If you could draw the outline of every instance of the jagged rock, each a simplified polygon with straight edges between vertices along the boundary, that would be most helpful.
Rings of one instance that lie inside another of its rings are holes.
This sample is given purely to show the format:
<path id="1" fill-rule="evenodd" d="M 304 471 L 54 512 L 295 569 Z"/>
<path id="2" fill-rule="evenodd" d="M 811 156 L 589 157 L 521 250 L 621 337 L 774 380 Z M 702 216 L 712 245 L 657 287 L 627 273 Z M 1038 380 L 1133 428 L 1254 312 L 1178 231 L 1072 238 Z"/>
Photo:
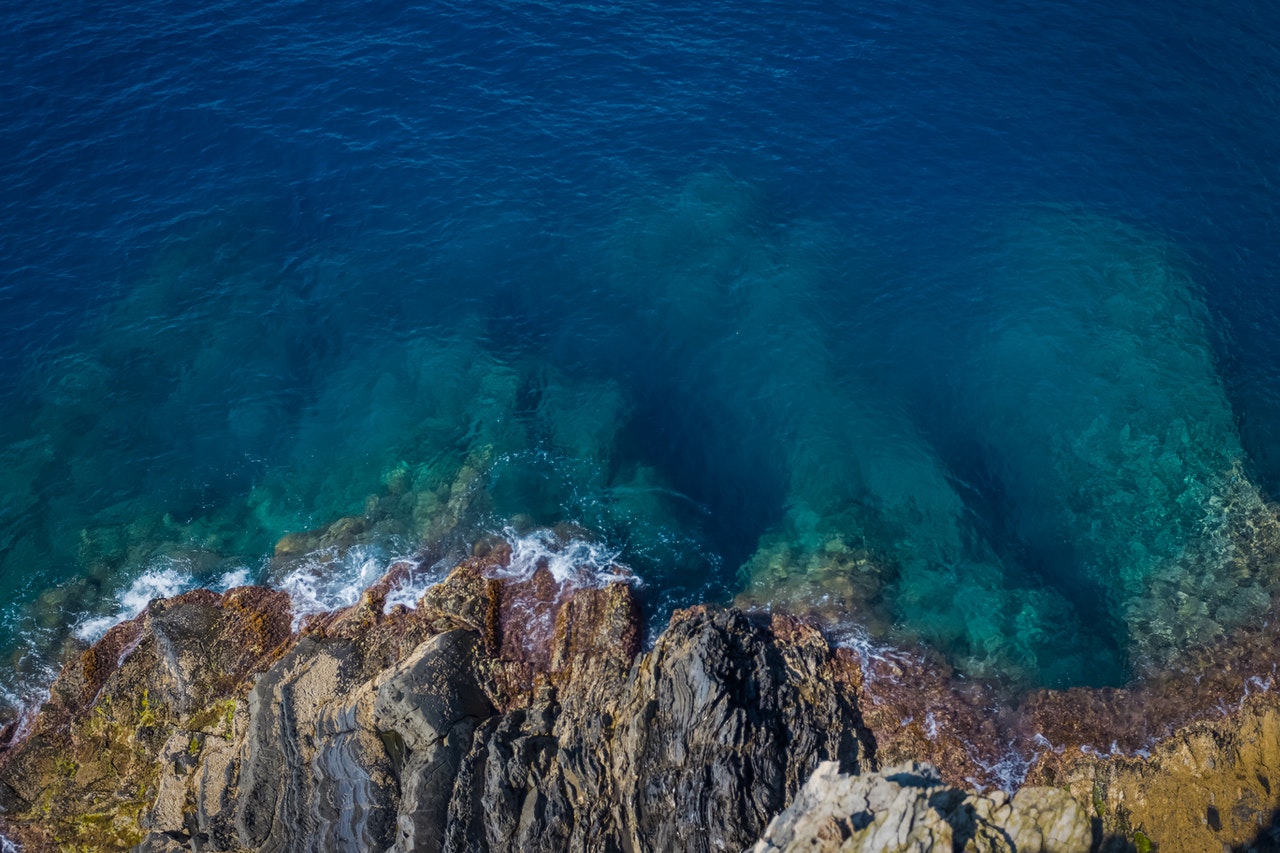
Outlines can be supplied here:
<path id="1" fill-rule="evenodd" d="M 855 643 L 837 648 L 805 620 L 708 607 L 677 611 L 650 651 L 642 652 L 640 606 L 630 584 L 565 586 L 543 568 L 518 579 L 504 572 L 510 552 L 499 547 L 466 561 L 411 608 L 385 608 L 390 590 L 415 567 L 400 563 L 351 608 L 311 618 L 295 633 L 286 596 L 260 588 L 191 593 L 153 605 L 67 665 L 31 730 L 0 749 L 0 828 L 27 850 L 268 851 L 380 850 L 645 853 L 744 849 L 759 838 L 776 814 L 824 780 L 880 797 L 869 821 L 837 808 L 816 831 L 843 842 L 875 824 L 882 810 L 905 816 L 883 830 L 894 843 L 973 843 L 977 849 L 1074 849 L 1083 812 L 1093 820 L 1101 850 L 1147 838 L 1167 849 L 1214 849 L 1266 840 L 1280 782 L 1280 701 L 1268 682 L 1277 628 L 1267 627 L 1233 648 L 1231 662 L 1123 690 L 1042 692 L 1012 707 L 987 685 L 954 680 L 935 657 Z M 804 782 L 825 761 L 853 774 L 921 759 L 938 767 L 854 778 L 824 766 L 808 789 Z M 990 785 L 1019 786 L 1023 780 L 1055 789 L 1023 787 L 1011 800 Z M 1255 693 L 1242 703 L 1208 704 L 1243 688 Z M 765 841 L 782 850 L 789 844 L 775 827 Z"/>
<path id="2" fill-rule="evenodd" d="M 223 795 L 235 801 L 234 834 L 205 815 L 196 814 L 206 849 L 216 836 L 237 838 L 237 846 L 276 851 L 299 851 L 321 849 L 381 849 L 389 840 L 395 812 L 396 784 L 386 752 L 373 730 L 373 695 L 358 678 L 359 662 L 354 643 L 345 639 L 303 637 L 294 648 L 259 678 L 248 698 L 248 726 L 239 753 L 238 784 Z"/>
<path id="3" fill-rule="evenodd" d="M 476 680 L 477 637 L 461 629 L 438 635 L 422 644 L 412 655 L 380 680 L 374 707 L 375 724 L 387 742 L 399 771 L 400 799 L 393 851 L 442 850 L 448 823 L 448 810 L 461 762 L 472 743 L 476 727 L 496 712 Z"/>
<path id="4" fill-rule="evenodd" d="M 634 851 L 734 849 L 751 842 L 821 760 L 839 760 L 852 771 L 865 761 L 862 729 L 851 687 L 858 673 L 841 664 L 818 632 L 786 618 L 753 621 L 737 611 L 696 608 L 678 613 L 653 650 L 640 657 L 640 606 L 627 583 L 572 589 L 555 582 L 544 568 L 521 580 L 489 574 L 507 554 L 497 548 L 488 560 L 469 560 L 425 596 L 416 610 L 382 614 L 388 585 L 376 585 L 351 609 L 310 620 L 300 634 L 288 635 L 289 611 L 279 594 L 241 590 L 154 602 L 145 616 L 120 628 L 64 672 L 35 734 L 0 756 L 0 780 L 10 787 L 4 819 L 30 852 L 75 843 L 105 850 L 265 850 Z M 121 737 L 133 763 L 111 765 L 84 749 L 81 764 L 70 776 L 56 757 L 69 740 L 88 742 L 95 715 L 127 695 L 152 696 L 151 704 L 132 708 Z M 89 775 L 101 782 L 92 808 L 119 826 L 114 836 L 90 836 L 77 802 L 63 802 L 50 830 L 48 800 L 25 798 L 16 791 L 67 789 Z"/>
<path id="5" fill-rule="evenodd" d="M 751 848 L 751 853 L 882 853 L 965 850 L 974 853 L 1086 853 L 1094 839 L 1088 815 L 1066 792 L 1048 788 L 1025 788 L 1012 798 L 1000 790 L 986 796 L 948 786 L 930 764 L 910 763 L 859 776 L 844 775 L 833 762 L 821 764 L 790 807 L 770 823 L 764 837 Z"/>
<path id="6" fill-rule="evenodd" d="M 72 848 L 122 850 L 143 842 L 151 827 L 150 812 L 162 788 L 159 778 L 176 764 L 187 772 L 196 762 L 178 761 L 172 746 L 178 733 L 188 740 L 216 728 L 227 700 L 246 679 L 279 658 L 291 636 L 288 596 L 263 588 L 242 588 L 220 596 L 203 590 L 152 603 L 140 617 L 111 629 L 104 638 L 65 666 L 28 737 L 0 754 L 0 805 L 11 834 L 29 851 Z"/>
<path id="7" fill-rule="evenodd" d="M 838 759 L 852 770 L 858 768 L 857 711 L 836 687 L 840 680 L 827 664 L 827 650 L 784 644 L 777 635 L 755 628 L 740 612 L 696 609 L 677 615 L 652 652 L 642 658 L 618 716 L 615 771 L 625 824 L 631 828 L 631 849 L 705 851 L 731 849 L 756 836 L 795 793 L 819 759 Z"/>
<path id="8" fill-rule="evenodd" d="M 1093 804 L 1093 811 L 1108 834 L 1130 839 L 1138 831 L 1167 850 L 1196 850 L 1243 849 L 1259 841 L 1263 850 L 1280 849 L 1274 830 L 1280 802 L 1280 701 L 1270 693 L 1251 697 L 1217 719 L 1204 720 L 1185 727 L 1140 754 L 1106 755 L 1075 745 L 1050 752 L 1033 772 L 1033 779 L 1063 787 L 1079 801 Z"/>

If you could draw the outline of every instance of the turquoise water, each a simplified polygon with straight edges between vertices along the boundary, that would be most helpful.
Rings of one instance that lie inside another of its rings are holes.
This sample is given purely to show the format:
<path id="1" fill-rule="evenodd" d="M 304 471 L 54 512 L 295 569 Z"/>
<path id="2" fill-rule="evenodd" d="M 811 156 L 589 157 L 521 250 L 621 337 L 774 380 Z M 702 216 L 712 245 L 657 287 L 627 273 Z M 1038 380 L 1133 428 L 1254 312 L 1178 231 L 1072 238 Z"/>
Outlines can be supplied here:
<path id="1" fill-rule="evenodd" d="M 476 5 L 365 9 L 362 14 L 226 3 L 138 5 L 108 13 L 8 10 L 2 57 L 10 70 L 0 151 L 12 179 L 0 197 L 7 270 L 0 296 L 0 557 L 7 702 L 17 707 L 39 693 L 60 655 L 161 593 L 254 581 L 289 587 L 302 609 L 343 604 L 398 556 L 421 554 L 442 566 L 486 537 L 579 554 L 601 574 L 618 561 L 637 576 L 656 626 L 673 607 L 709 600 L 796 609 L 888 639 L 932 644 L 963 673 L 1026 685 L 1116 684 L 1259 618 L 1270 602 L 1278 467 L 1274 199 L 1278 20 L 1241 3 L 1214 13 L 1048 4 L 953 12 L 941 7 Z"/>

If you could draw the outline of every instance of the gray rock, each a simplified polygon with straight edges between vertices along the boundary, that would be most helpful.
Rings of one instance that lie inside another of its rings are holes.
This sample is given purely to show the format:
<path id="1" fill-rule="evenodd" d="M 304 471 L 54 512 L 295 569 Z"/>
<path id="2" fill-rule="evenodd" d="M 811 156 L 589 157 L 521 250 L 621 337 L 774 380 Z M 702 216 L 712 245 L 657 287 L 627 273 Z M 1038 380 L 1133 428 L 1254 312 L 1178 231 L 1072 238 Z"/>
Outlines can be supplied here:
<path id="1" fill-rule="evenodd" d="M 645 853 L 742 849 L 763 832 L 769 819 L 789 803 L 818 762 L 830 760 L 853 772 L 867 761 L 850 668 L 814 630 L 791 620 L 754 621 L 737 611 L 699 608 L 678 612 L 651 652 L 638 654 L 639 609 L 628 585 L 576 590 L 569 601 L 544 584 L 495 581 L 463 566 L 418 608 L 386 615 L 375 596 L 279 641 L 282 597 L 270 592 L 209 593 L 150 608 L 148 618 L 73 670 L 52 723 L 0 762 L 0 783 L 32 792 L 30 800 L 13 797 L 25 850 L 45 850 L 36 795 L 58 806 L 59 832 L 76 832 L 79 800 L 40 793 L 95 784 L 94 819 L 112 813 L 114 837 L 89 839 L 100 849 L 206 853 L 254 850 L 284 853 L 356 850 L 443 853 Z M 545 607 L 550 633 L 522 633 L 529 608 Z M 112 702 L 87 719 L 73 714 L 91 701 Z M 99 672 L 98 658 L 120 667 L 120 675 Z M 58 750 L 73 749 L 76 763 L 66 761 Z"/>
<path id="2" fill-rule="evenodd" d="M 821 764 L 790 807 L 771 822 L 763 837 L 750 849 L 750 853 L 889 853 L 896 851 L 972 851 L 976 853 L 1087 853 L 1093 843 L 1092 828 L 1088 815 L 1065 791 L 1049 788 L 1025 788 L 1012 798 L 999 790 L 986 795 L 945 785 L 932 765 L 911 763 L 860 776 L 844 775 L 833 762 Z"/>
<path id="3" fill-rule="evenodd" d="M 856 711 L 834 689 L 807 682 L 798 661 L 794 668 L 763 630 L 755 627 L 738 611 L 722 611 L 674 621 L 652 652 L 642 659 L 619 711 L 613 777 L 617 780 L 625 842 L 633 851 L 710 851 L 740 848 L 763 831 L 770 818 L 784 807 L 820 759 L 838 760 L 854 771 L 860 754 L 855 734 Z"/>
<path id="4" fill-rule="evenodd" d="M 443 851 L 449 811 L 464 756 L 470 751 L 477 726 L 496 712 L 476 680 L 478 640 L 473 633 L 456 629 L 437 636 L 420 645 L 406 660 L 379 679 L 374 710 L 375 723 L 393 752 L 399 772 L 401 796 L 392 851 Z"/>
<path id="5" fill-rule="evenodd" d="M 260 678 L 249 697 L 249 722 L 239 755 L 234 818 L 235 835 L 240 846 L 266 851 L 306 851 L 378 849 L 389 843 L 396 807 L 394 778 L 386 751 L 373 730 L 373 693 L 352 677 L 360 663 L 352 642 L 323 640 L 306 637 Z M 212 827 L 211 837 L 227 834 Z"/>

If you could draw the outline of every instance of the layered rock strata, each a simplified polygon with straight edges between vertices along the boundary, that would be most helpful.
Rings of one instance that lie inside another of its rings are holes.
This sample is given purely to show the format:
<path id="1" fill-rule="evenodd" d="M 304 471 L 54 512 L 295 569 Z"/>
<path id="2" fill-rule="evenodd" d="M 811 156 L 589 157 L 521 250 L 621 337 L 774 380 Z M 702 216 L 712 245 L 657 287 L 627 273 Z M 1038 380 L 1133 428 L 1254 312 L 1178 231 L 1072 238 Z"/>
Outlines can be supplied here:
<path id="1" fill-rule="evenodd" d="M 296 632 L 285 595 L 256 587 L 158 600 L 66 666 L 41 713 L 0 752 L 2 830 L 28 850 L 263 851 L 360 850 L 594 851 L 743 850 L 760 839 L 775 817 L 799 798 L 800 813 L 822 799 L 805 780 L 843 791 L 820 823 L 843 844 L 890 813 L 914 849 L 959 849 L 981 837 L 991 850 L 1141 849 L 1150 841 L 1166 850 L 1213 850 L 1267 843 L 1280 788 L 1280 705 L 1261 672 L 1271 664 L 1269 627 L 1235 646 L 1230 663 L 1127 690 L 1043 692 L 1012 706 L 989 687 L 950 678 L 939 660 L 858 642 L 834 645 L 811 623 L 708 606 L 679 611 L 651 649 L 642 651 L 640 605 L 630 584 L 561 585 L 544 566 L 526 578 L 503 577 L 508 554 L 501 548 L 463 563 L 410 609 L 385 603 L 413 565 L 399 564 L 352 608 L 312 618 Z M 799 829 L 785 837 L 774 827 L 761 849 L 796 849 Z M 913 761 L 931 761 L 937 769 L 913 768 L 875 771 Z"/>
<path id="2" fill-rule="evenodd" d="M 651 651 L 640 657 L 639 607 L 626 583 L 566 592 L 543 568 L 524 581 L 487 578 L 494 561 L 472 560 L 427 594 L 415 610 L 383 613 L 389 578 L 348 610 L 313 620 L 292 636 L 287 600 L 266 590 L 238 589 L 220 597 L 204 591 L 158 602 L 67 666 L 31 733 L 0 758 L 5 830 L 27 849 L 258 850 L 640 851 L 740 849 L 753 842 L 823 760 L 857 772 L 868 754 L 853 698 L 856 664 L 833 656 L 818 631 L 782 620 L 756 624 L 740 612 L 697 608 L 679 613 Z M 524 634 L 531 615 L 548 618 L 546 636 Z"/>

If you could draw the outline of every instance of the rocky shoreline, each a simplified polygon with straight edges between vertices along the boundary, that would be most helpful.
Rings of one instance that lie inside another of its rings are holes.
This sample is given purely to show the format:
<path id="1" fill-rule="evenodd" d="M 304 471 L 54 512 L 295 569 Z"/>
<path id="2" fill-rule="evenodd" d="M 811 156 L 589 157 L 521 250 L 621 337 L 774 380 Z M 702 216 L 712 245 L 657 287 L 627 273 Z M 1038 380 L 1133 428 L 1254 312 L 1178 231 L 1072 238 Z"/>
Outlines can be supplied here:
<path id="1" fill-rule="evenodd" d="M 0 758 L 0 829 L 25 850 L 239 851 L 243 850 L 648 851 L 931 849 L 1019 850 L 1270 849 L 1280 801 L 1280 699 L 1272 689 L 1278 620 L 1228 638 L 1183 672 L 1126 689 L 1041 691 L 1011 702 L 986 685 L 961 680 L 928 654 L 832 640 L 805 618 L 706 606 L 677 611 L 651 649 L 643 649 L 642 603 L 629 583 L 562 585 L 544 567 L 523 578 L 503 576 L 509 552 L 500 546 L 463 562 L 412 609 L 385 602 L 414 564 L 400 562 L 351 608 L 310 618 L 295 632 L 288 595 L 257 586 L 159 599 L 64 666 L 45 706 L 22 732 L 10 726 Z"/>

